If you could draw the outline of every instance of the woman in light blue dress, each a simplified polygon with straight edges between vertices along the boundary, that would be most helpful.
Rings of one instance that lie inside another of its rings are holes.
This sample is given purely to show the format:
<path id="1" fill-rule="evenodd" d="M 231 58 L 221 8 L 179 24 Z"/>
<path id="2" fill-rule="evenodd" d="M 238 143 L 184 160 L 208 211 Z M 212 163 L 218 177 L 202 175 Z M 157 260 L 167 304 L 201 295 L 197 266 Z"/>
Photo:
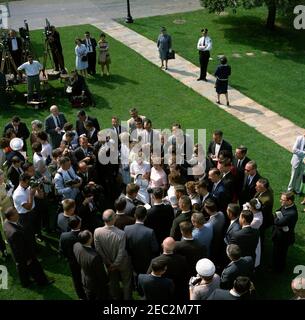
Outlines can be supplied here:
<path id="1" fill-rule="evenodd" d="M 75 41 L 76 45 L 75 49 L 76 61 L 76 68 L 82 76 L 86 77 L 87 75 L 88 62 L 87 53 L 88 53 L 87 50 L 86 46 L 83 44 L 82 45 L 81 39 L 77 38 Z"/>
<path id="2" fill-rule="evenodd" d="M 167 34 L 166 28 L 162 26 L 161 31 L 157 41 L 157 46 L 159 50 L 160 60 L 161 60 L 161 64 L 160 68 L 163 69 L 164 67 L 164 60 L 165 62 L 165 70 L 167 70 L 168 64 L 168 54 L 171 50 L 172 45 L 171 36 Z"/>

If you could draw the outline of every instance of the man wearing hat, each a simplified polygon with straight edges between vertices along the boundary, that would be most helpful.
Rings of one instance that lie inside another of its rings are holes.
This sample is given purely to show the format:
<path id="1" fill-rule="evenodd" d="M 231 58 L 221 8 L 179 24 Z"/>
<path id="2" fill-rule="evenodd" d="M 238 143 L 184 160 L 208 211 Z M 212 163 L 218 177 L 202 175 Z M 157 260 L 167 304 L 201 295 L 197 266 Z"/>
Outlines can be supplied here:
<path id="1" fill-rule="evenodd" d="M 215 272 L 216 269 L 214 263 L 210 260 L 205 258 L 198 261 L 196 265 L 197 276 L 191 278 L 189 283 L 190 289 L 190 300 L 206 300 L 215 289 L 219 288 L 220 284 L 220 277 Z"/>
<path id="2" fill-rule="evenodd" d="M 207 68 L 210 56 L 210 51 L 212 48 L 212 41 L 210 37 L 208 35 L 208 29 L 202 29 L 201 32 L 202 33 L 202 37 L 198 40 L 197 47 L 199 53 L 200 71 L 200 75 L 197 81 L 204 80 L 202 81 L 207 81 L 206 76 L 207 72 Z"/>

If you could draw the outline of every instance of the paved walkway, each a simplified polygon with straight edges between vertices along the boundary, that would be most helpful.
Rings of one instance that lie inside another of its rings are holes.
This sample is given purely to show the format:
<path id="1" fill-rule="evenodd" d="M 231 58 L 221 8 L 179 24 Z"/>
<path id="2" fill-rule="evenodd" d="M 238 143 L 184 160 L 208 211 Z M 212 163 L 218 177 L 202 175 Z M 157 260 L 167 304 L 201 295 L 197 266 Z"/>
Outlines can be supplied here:
<path id="1" fill-rule="evenodd" d="M 261 133 L 289 151 L 291 151 L 297 135 L 303 134 L 304 130 L 285 118 L 259 104 L 235 89 L 230 87 L 229 96 L 231 107 L 216 104 L 216 95 L 214 86 L 215 80 L 214 76 L 208 75 L 208 82 L 197 81 L 199 73 L 199 68 L 190 62 L 176 54 L 176 59 L 169 62 L 169 68 L 166 72 L 171 76 L 179 81 L 210 101 L 216 106 L 229 113 L 241 121 L 254 128 Z M 158 66 L 160 65 L 159 55 L 156 47 L 156 43 L 120 24 L 114 21 L 107 23 L 95 23 L 94 25 L 125 45 L 129 47 L 141 55 L 152 63 Z M 224 100 L 224 96 L 220 97 Z"/>

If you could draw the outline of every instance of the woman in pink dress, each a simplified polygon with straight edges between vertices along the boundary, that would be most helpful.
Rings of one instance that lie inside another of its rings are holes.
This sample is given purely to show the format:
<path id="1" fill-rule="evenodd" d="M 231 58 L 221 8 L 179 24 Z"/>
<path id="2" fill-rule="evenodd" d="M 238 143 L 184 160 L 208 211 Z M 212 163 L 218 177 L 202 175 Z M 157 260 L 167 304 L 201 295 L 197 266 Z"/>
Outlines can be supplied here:
<path id="1" fill-rule="evenodd" d="M 168 186 L 167 177 L 167 176 L 164 170 L 163 169 L 161 162 L 161 158 L 156 158 L 158 157 L 154 158 L 153 157 L 152 162 L 153 166 L 151 170 L 150 181 L 150 187 L 153 188 L 160 187 L 166 191 Z"/>

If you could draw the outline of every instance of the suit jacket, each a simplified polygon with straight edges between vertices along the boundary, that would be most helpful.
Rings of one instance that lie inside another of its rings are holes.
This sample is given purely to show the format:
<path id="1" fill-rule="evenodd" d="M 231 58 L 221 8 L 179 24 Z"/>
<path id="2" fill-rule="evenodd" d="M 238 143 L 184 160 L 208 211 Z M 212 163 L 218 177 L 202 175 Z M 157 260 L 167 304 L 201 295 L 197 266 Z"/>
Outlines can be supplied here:
<path id="1" fill-rule="evenodd" d="M 213 188 L 211 191 L 212 199 L 216 202 L 218 210 L 224 212 L 225 212 L 228 204 L 230 195 L 226 193 L 224 183 L 221 179 L 220 181 L 216 187 L 214 191 Z"/>
<path id="2" fill-rule="evenodd" d="M 26 264 L 27 261 L 35 257 L 35 244 L 32 236 L 29 232 L 24 229 L 24 227 L 19 224 L 17 225 L 7 220 L 4 223 L 3 228 L 6 238 L 11 248 L 16 263 L 21 264 Z"/>
<path id="3" fill-rule="evenodd" d="M 244 276 L 251 277 L 253 273 L 254 267 L 254 263 L 252 257 L 248 256 L 244 257 L 241 257 L 238 261 L 233 261 L 226 266 L 223 271 L 221 275 L 221 280 L 220 287 L 223 289 L 232 289 L 235 279 L 239 276 Z"/>
<path id="4" fill-rule="evenodd" d="M 79 231 L 73 231 L 73 230 L 69 232 L 64 232 L 60 235 L 59 244 L 59 252 L 70 262 L 76 262 L 75 257 L 73 250 L 73 247 L 75 243 L 79 241 L 78 238 Z"/>
<path id="5" fill-rule="evenodd" d="M 96 252 L 93 248 L 85 246 L 78 242 L 74 244 L 73 251 L 77 261 L 81 267 L 82 281 L 85 291 L 88 300 L 108 300 L 108 277 L 106 273 L 105 268 L 102 257 Z"/>
<path id="6" fill-rule="evenodd" d="M 153 205 L 148 211 L 147 216 L 145 220 L 145 226 L 146 226 L 154 230 L 159 246 L 161 246 L 161 244 L 165 238 L 169 236 L 172 225 L 174 218 L 174 213 L 172 208 L 171 205 L 168 205 L 162 204 L 160 205 Z"/>
<path id="7" fill-rule="evenodd" d="M 97 42 L 95 38 L 90 37 L 90 40 L 93 52 L 95 53 L 96 52 Z M 82 38 L 82 42 L 87 48 L 89 50 L 87 46 L 86 38 L 84 38 L 83 40 Z"/>
<path id="8" fill-rule="evenodd" d="M 21 37 L 16 37 L 16 39 L 18 47 L 17 51 L 21 53 L 22 51 L 22 41 Z M 15 52 L 12 49 L 12 38 L 9 37 L 8 40 L 8 47 L 10 52 Z M 16 65 L 17 68 L 20 66 Z"/>
<path id="9" fill-rule="evenodd" d="M 97 132 L 96 128 L 92 134 L 87 131 L 86 135 L 88 139 L 88 143 L 92 145 L 94 145 L 98 140 L 98 130 Z"/>
<path id="10" fill-rule="evenodd" d="M 231 223 L 227 229 L 224 239 L 225 244 L 228 245 L 230 243 L 232 236 L 235 232 L 240 230 L 241 228 L 240 224 L 239 223 L 239 219 L 237 218 L 232 224 Z"/>
<path id="11" fill-rule="evenodd" d="M 137 274 L 146 272 L 149 266 L 152 259 L 159 254 L 159 246 L 155 234 L 153 230 L 139 223 L 136 223 L 132 225 L 127 225 L 124 229 L 126 236 L 126 245 L 127 251 L 131 259 L 134 270 Z"/>
<path id="12" fill-rule="evenodd" d="M 53 148 L 58 148 L 62 139 L 62 134 L 55 131 L 55 129 L 57 126 L 57 125 L 54 120 L 52 115 L 49 115 L 45 120 L 45 130 L 48 134 L 50 138 L 50 142 Z M 64 125 L 67 121 L 64 114 L 63 113 L 59 113 L 58 117 L 59 117 L 60 124 L 60 128 L 63 129 Z"/>
<path id="13" fill-rule="evenodd" d="M 125 214 L 125 213 L 123 214 L 116 214 L 115 226 L 120 229 L 123 230 L 124 230 L 125 226 L 129 225 L 133 225 L 135 222 L 135 218 L 132 217 Z"/>
<path id="14" fill-rule="evenodd" d="M 144 300 L 170 300 L 174 298 L 174 285 L 173 280 L 167 278 L 161 277 L 157 277 L 150 274 L 140 274 L 138 277 L 138 288 L 140 295 L 144 296 Z"/>
<path id="15" fill-rule="evenodd" d="M 17 188 L 19 184 L 19 180 L 20 174 L 15 168 L 16 167 L 10 166 L 7 172 L 7 178 L 11 181 L 15 188 L 13 189 L 16 189 Z"/>
<path id="16" fill-rule="evenodd" d="M 230 170 L 222 179 L 222 180 L 224 187 L 226 198 L 227 204 L 232 202 L 233 200 L 236 196 L 236 180 L 232 172 Z"/>
<path id="17" fill-rule="evenodd" d="M 230 290 L 218 289 L 216 289 L 208 298 L 207 300 L 241 300 L 241 297 L 235 296 L 230 293 Z"/>
<path id="18" fill-rule="evenodd" d="M 182 256 L 178 254 L 172 253 L 174 254 L 163 254 L 153 259 L 148 269 L 147 273 L 151 273 L 152 269 L 151 267 L 152 263 L 156 260 L 160 260 L 164 262 L 167 266 L 167 270 L 163 275 L 164 278 L 168 278 L 173 280 L 175 287 L 175 291 L 174 296 L 175 300 L 185 300 L 189 296 L 188 287 L 188 283 L 190 276 L 189 268 L 186 259 Z"/>
<path id="19" fill-rule="evenodd" d="M 299 165 L 303 163 L 303 160 L 305 156 L 304 148 L 305 144 L 305 138 L 303 134 L 302 136 L 298 136 L 293 147 L 293 151 L 292 149 L 293 154 L 291 160 L 291 164 L 293 168 L 297 168 Z"/>
<path id="20" fill-rule="evenodd" d="M 295 235 L 294 231 L 298 218 L 298 213 L 297 208 L 295 204 L 291 205 L 293 206 L 287 208 L 283 207 L 276 211 L 281 211 L 282 213 L 282 217 L 278 218 L 277 215 L 274 220 L 274 227 L 273 231 L 272 238 L 274 242 L 283 242 L 288 245 L 294 244 L 295 240 Z M 284 231 L 285 227 L 287 228 L 288 226 L 288 230 Z"/>
<path id="21" fill-rule="evenodd" d="M 23 140 L 24 144 L 23 150 L 26 151 L 27 149 L 26 143 L 26 139 L 28 139 L 30 135 L 30 133 L 25 123 L 24 122 L 20 122 L 17 133 L 16 132 L 16 137 L 20 138 Z M 5 125 L 3 135 L 4 136 L 8 129 L 13 129 L 14 131 L 14 125 L 13 127 L 12 123 L 9 123 Z"/>
<path id="22" fill-rule="evenodd" d="M 254 261 L 255 261 L 256 253 L 255 254 L 256 249 L 259 239 L 259 232 L 258 230 L 251 227 L 245 227 L 240 230 L 235 232 L 232 236 L 231 239 L 230 244 L 236 244 L 240 247 L 241 251 L 241 256 L 243 257 L 247 256 L 251 256 L 253 260 Z"/>
<path id="23" fill-rule="evenodd" d="M 229 151 L 231 159 L 233 157 L 232 148 L 231 144 L 224 140 L 222 140 L 222 141 L 219 152 L 225 150 Z M 216 143 L 213 141 L 211 141 L 208 147 L 208 156 L 215 155 Z M 213 161 L 215 165 L 215 163 L 213 160 L 212 163 Z"/>
<path id="24" fill-rule="evenodd" d="M 86 156 L 87 158 L 87 156 L 84 151 L 82 147 L 79 147 L 75 149 L 73 153 L 75 158 L 77 162 L 79 162 L 85 158 Z M 89 155 L 93 155 L 94 151 L 94 149 L 92 147 L 88 146 L 87 150 L 87 154 Z"/>
<path id="25" fill-rule="evenodd" d="M 79 137 L 82 134 L 86 134 L 86 130 L 82 121 L 78 120 L 76 120 L 76 124 L 75 128 L 78 135 Z M 97 132 L 100 131 L 100 126 L 98 120 L 96 118 L 88 116 L 88 119 L 86 120 L 90 120 L 93 124 L 94 127 L 96 128 Z"/>
<path id="26" fill-rule="evenodd" d="M 192 276 L 194 276 L 197 274 L 196 269 L 196 264 L 200 259 L 208 257 L 207 256 L 207 248 L 199 243 L 197 240 L 187 240 L 183 239 L 180 241 L 176 241 L 174 252 L 181 255 L 185 257 L 188 264 Z"/>
<path id="27" fill-rule="evenodd" d="M 262 204 L 262 208 L 261 209 L 263 216 L 263 223 L 261 227 L 263 229 L 265 229 L 273 225 L 273 219 L 274 221 L 273 212 L 273 208 L 274 200 L 273 191 L 270 187 L 266 192 L 259 194 L 261 193 L 256 193 L 254 197 L 259 199 Z"/>
<path id="28" fill-rule="evenodd" d="M 241 206 L 245 203 L 251 200 L 255 196 L 256 192 L 256 183 L 261 177 L 259 173 L 257 172 L 255 176 L 252 179 L 251 183 L 249 185 L 248 182 L 248 177 L 246 174 L 244 178 L 243 187 L 239 198 L 239 202 Z"/>
<path id="29" fill-rule="evenodd" d="M 245 172 L 244 170 L 246 165 L 251 159 L 247 157 L 244 158 L 239 167 L 238 166 L 238 159 L 235 157 L 234 157 L 232 162 L 234 167 L 236 168 L 236 180 L 235 178 L 237 192 L 239 195 L 241 191 L 243 186 L 245 174 Z"/>
<path id="30" fill-rule="evenodd" d="M 173 221 L 172 226 L 170 232 L 170 236 L 174 238 L 176 241 L 180 241 L 182 236 L 182 233 L 181 235 L 179 224 L 184 221 L 188 221 L 191 222 L 191 218 L 192 212 L 190 211 L 179 214 Z"/>
<path id="31" fill-rule="evenodd" d="M 64 213 L 60 213 L 57 218 L 57 225 L 59 229 L 59 230 L 61 233 L 65 232 L 69 232 L 70 230 L 69 226 L 68 225 L 68 224 L 70 217 L 64 215 Z"/>

